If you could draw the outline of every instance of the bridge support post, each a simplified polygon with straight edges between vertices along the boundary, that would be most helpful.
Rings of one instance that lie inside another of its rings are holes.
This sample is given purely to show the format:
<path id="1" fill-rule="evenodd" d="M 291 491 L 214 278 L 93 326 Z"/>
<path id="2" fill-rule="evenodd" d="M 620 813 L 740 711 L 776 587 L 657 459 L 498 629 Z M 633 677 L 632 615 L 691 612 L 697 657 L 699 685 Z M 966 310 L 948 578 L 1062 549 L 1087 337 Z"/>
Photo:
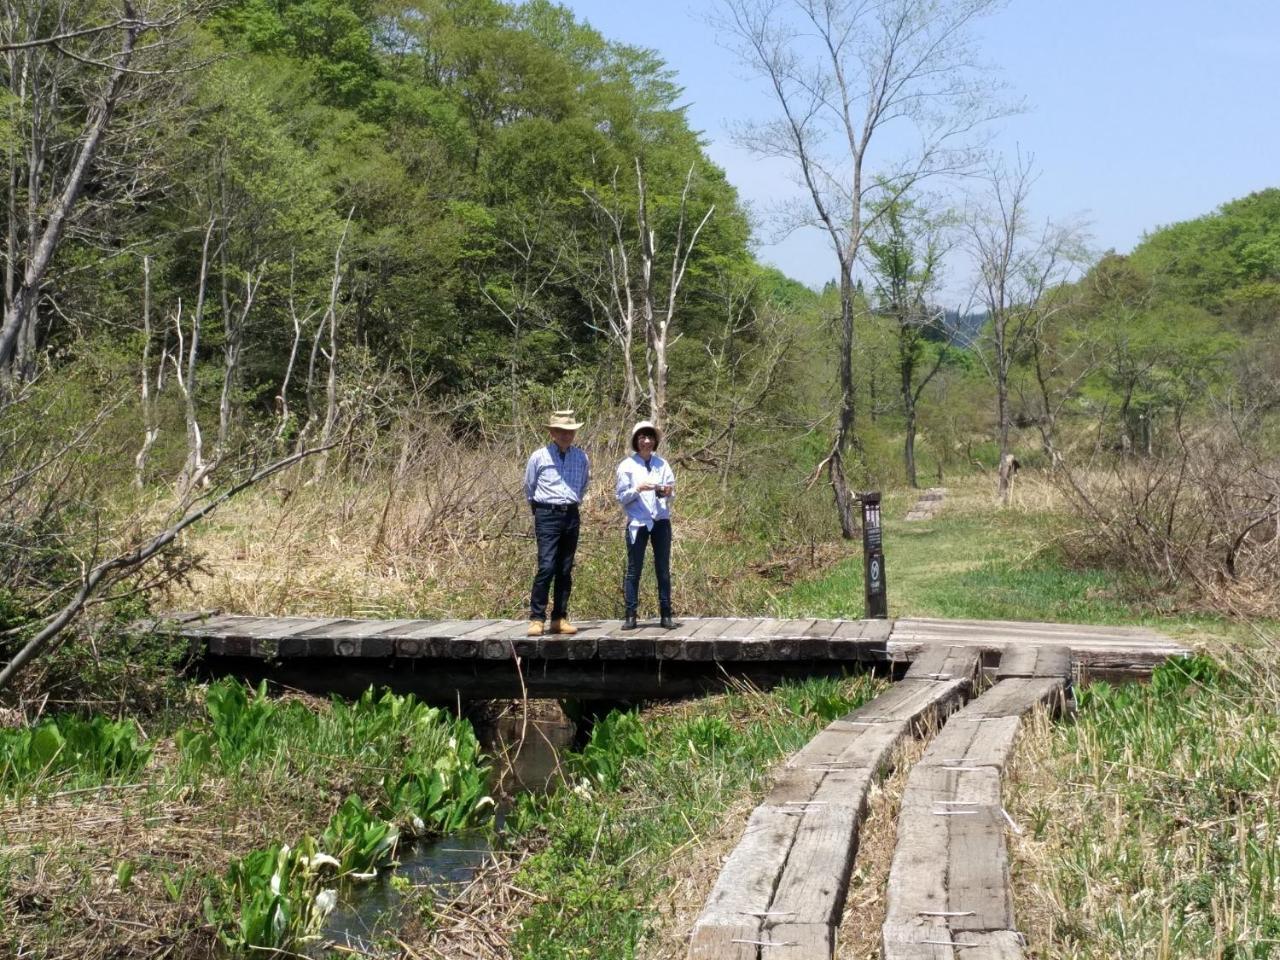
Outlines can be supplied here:
<path id="1" fill-rule="evenodd" d="M 886 619 L 888 615 L 884 556 L 882 544 L 881 509 L 881 495 L 879 491 L 868 491 L 860 494 L 859 499 L 861 505 L 864 554 L 865 616 L 869 619 Z"/>

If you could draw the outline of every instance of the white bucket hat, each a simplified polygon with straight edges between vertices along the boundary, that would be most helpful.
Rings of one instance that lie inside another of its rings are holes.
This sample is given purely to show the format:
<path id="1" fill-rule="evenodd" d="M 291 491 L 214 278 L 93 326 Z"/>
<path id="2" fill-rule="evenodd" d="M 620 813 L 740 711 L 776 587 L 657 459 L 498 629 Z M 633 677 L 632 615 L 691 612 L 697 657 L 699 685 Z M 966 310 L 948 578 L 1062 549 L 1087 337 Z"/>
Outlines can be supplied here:
<path id="1" fill-rule="evenodd" d="M 631 434 L 631 445 L 633 450 L 638 452 L 637 443 L 637 435 L 643 431 L 651 431 L 655 437 L 654 449 L 656 450 L 661 440 L 662 434 L 661 430 L 652 422 L 647 420 L 643 420 L 638 422 L 633 426 Z"/>
<path id="2" fill-rule="evenodd" d="M 554 411 L 545 426 L 550 429 L 577 430 L 584 424 L 575 420 L 574 411 L 570 409 Z"/>

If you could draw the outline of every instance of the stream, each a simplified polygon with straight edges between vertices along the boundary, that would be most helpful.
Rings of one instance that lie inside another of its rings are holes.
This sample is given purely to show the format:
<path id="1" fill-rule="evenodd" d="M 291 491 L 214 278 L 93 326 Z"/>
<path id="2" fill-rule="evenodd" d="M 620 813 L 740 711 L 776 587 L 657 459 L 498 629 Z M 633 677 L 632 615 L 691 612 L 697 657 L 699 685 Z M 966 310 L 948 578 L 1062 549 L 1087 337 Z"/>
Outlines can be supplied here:
<path id="1" fill-rule="evenodd" d="M 376 880 L 346 889 L 307 956 L 322 957 L 335 947 L 345 947 L 360 951 L 370 951 L 370 941 L 379 929 L 385 932 L 387 915 L 395 912 L 404 899 L 397 884 L 430 885 L 444 891 L 467 884 L 491 853 L 490 839 L 485 831 L 468 831 L 430 842 L 406 844 L 399 850 L 397 866 L 381 871 Z M 498 803 L 495 828 L 500 831 L 513 797 L 523 792 L 544 792 L 554 785 L 560 768 L 560 754 L 572 746 L 576 725 L 562 715 L 531 717 L 526 721 L 518 709 L 476 724 L 477 733 L 493 766 L 490 791 Z"/>

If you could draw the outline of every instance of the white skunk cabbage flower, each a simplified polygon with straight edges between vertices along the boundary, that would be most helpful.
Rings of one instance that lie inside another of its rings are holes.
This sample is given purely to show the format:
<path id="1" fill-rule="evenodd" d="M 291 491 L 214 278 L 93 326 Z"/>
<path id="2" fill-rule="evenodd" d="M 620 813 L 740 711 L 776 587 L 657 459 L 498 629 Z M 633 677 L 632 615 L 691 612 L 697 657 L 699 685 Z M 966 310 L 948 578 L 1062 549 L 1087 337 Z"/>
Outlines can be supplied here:
<path id="1" fill-rule="evenodd" d="M 321 918 L 326 917 L 335 908 L 337 901 L 336 889 L 325 889 L 316 894 L 314 902 L 316 915 Z"/>
<path id="2" fill-rule="evenodd" d="M 353 872 L 349 875 L 353 880 L 360 881 L 368 881 L 376 878 L 378 874 L 376 870 L 368 872 Z"/>
<path id="3" fill-rule="evenodd" d="M 340 861 L 332 856 L 322 852 L 318 852 L 311 857 L 303 860 L 304 865 L 310 869 L 315 870 L 321 867 L 328 866 L 336 868 L 340 867 Z"/>
<path id="4" fill-rule="evenodd" d="M 420 816 L 414 815 L 411 821 L 411 827 L 416 835 L 423 835 L 426 831 L 426 824 Z"/>
<path id="5" fill-rule="evenodd" d="M 487 806 L 495 806 L 495 800 L 490 796 L 483 796 L 476 803 L 475 809 L 478 810 L 485 808 Z"/>

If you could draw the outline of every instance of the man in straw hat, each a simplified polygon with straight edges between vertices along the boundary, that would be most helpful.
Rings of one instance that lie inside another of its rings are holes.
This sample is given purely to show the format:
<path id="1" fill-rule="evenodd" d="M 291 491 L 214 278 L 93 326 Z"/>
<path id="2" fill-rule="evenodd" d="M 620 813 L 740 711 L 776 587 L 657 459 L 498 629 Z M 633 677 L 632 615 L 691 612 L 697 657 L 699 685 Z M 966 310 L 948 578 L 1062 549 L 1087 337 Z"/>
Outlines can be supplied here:
<path id="1" fill-rule="evenodd" d="M 584 450 L 573 445 L 575 434 L 582 424 L 575 419 L 573 410 L 554 411 L 546 425 L 551 442 L 535 451 L 529 459 L 525 475 L 525 495 L 532 509 L 538 554 L 538 564 L 531 591 L 529 636 L 543 634 L 548 597 L 555 580 L 549 633 L 575 634 L 578 630 L 567 619 L 574 558 L 579 536 L 579 508 L 589 483 L 589 462 Z"/>

